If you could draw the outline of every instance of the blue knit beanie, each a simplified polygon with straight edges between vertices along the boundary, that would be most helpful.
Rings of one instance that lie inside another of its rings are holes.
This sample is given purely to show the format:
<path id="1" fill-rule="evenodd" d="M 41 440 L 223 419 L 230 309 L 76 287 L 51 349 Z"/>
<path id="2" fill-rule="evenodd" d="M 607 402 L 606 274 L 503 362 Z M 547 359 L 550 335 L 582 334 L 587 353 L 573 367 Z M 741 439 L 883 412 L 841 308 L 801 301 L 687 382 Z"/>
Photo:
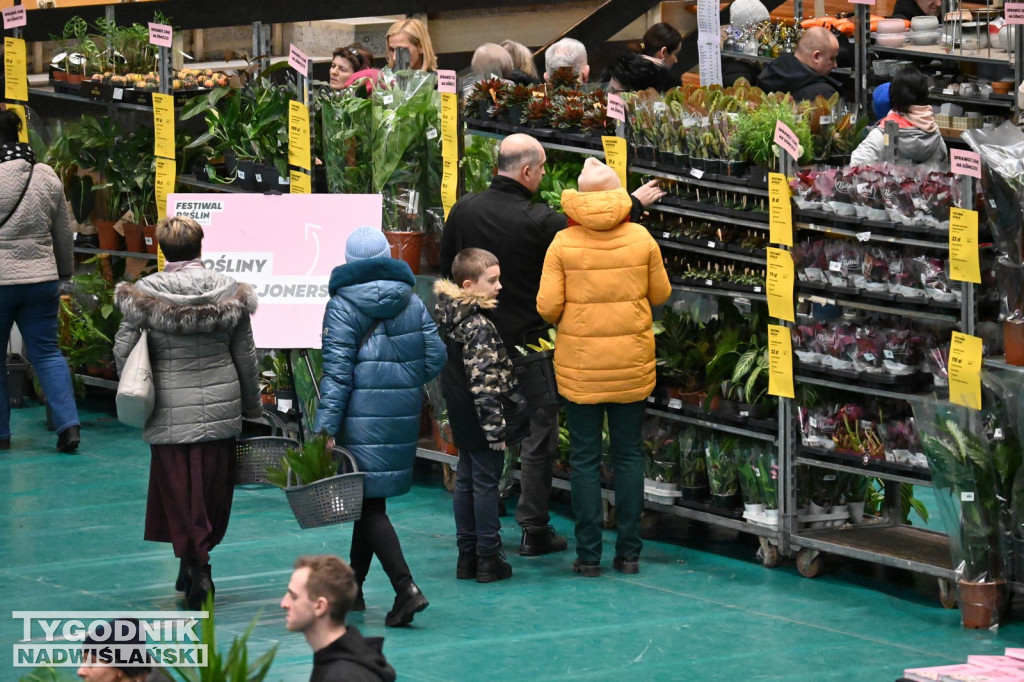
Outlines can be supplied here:
<path id="1" fill-rule="evenodd" d="M 347 240 L 345 250 L 345 262 L 349 263 L 359 260 L 391 256 L 390 246 L 386 238 L 380 230 L 365 225 L 356 229 Z"/>
<path id="2" fill-rule="evenodd" d="M 889 89 L 890 91 L 890 83 L 886 82 L 876 87 L 872 94 L 872 106 L 876 119 L 884 118 L 889 112 L 891 107 Z"/>

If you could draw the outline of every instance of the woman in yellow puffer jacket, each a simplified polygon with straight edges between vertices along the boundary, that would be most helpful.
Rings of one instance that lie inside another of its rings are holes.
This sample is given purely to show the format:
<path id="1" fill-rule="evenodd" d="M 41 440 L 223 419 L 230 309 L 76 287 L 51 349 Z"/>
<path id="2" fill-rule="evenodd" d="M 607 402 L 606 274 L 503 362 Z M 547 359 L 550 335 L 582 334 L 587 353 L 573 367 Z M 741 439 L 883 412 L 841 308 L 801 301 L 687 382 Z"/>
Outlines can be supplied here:
<path id="1" fill-rule="evenodd" d="M 576 517 L 577 557 L 572 570 L 590 578 L 600 575 L 602 510 L 599 472 L 604 418 L 607 414 L 614 470 L 618 535 L 614 568 L 622 573 L 638 573 L 641 546 L 640 521 L 643 509 L 643 456 L 641 441 L 645 402 L 655 386 L 655 355 L 651 307 L 665 302 L 672 291 L 657 243 L 643 227 L 628 221 L 632 201 L 614 171 L 593 157 L 587 159 L 579 179 L 580 191 L 565 190 L 561 201 L 571 225 L 557 234 L 547 253 L 536 305 L 541 317 L 559 327 L 554 360 L 559 392 L 567 401 L 573 511 Z"/>

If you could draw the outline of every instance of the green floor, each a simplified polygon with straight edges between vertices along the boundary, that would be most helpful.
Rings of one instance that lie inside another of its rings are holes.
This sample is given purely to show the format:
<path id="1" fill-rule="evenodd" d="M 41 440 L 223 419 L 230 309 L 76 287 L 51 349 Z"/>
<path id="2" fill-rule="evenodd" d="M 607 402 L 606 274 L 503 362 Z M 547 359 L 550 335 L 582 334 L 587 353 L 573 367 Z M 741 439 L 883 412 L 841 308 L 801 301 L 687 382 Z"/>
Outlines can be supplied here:
<path id="1" fill-rule="evenodd" d="M 440 484 L 440 474 L 424 466 L 412 493 L 388 504 L 416 579 L 432 604 L 409 629 L 389 630 L 382 623 L 394 595 L 376 564 L 366 585 L 367 611 L 350 619 L 366 633 L 387 636 L 385 651 L 401 679 L 418 680 L 766 680 L 895 680 L 906 667 L 965 662 L 967 654 L 995 654 L 1024 640 L 1021 618 L 995 633 L 961 630 L 957 613 L 940 607 L 932 581 L 859 564 L 833 563 L 826 575 L 812 581 L 799 576 L 791 562 L 769 571 L 753 560 L 757 546 L 744 537 L 719 536 L 700 526 L 677 523 L 664 528 L 660 541 L 646 542 L 640 575 L 625 577 L 609 570 L 599 579 L 583 579 L 570 573 L 571 553 L 530 559 L 510 556 L 515 573 L 508 582 L 486 585 L 454 580 L 455 549 L 449 495 Z M 84 410 L 80 456 L 57 455 L 40 406 L 14 410 L 12 451 L 0 453 L 0 600 L 8 610 L 162 610 L 178 608 L 172 584 L 178 567 L 168 547 L 141 540 L 148 471 L 148 451 L 134 431 L 120 425 L 106 411 Z M 312 657 L 302 637 L 285 631 L 279 604 L 296 554 L 326 552 L 346 555 L 350 530 L 347 526 L 299 531 L 280 490 L 239 489 L 226 541 L 213 553 L 219 639 L 223 644 L 257 618 L 253 650 L 280 645 L 269 680 L 308 680 Z M 20 623 L 0 617 L 0 680 L 15 680 L 26 671 L 12 669 L 12 644 L 20 638 Z M 556 501 L 555 527 L 572 536 L 566 503 Z M 505 543 L 516 546 L 518 537 L 511 519 L 505 519 Z M 612 551 L 610 534 L 606 539 L 606 564 Z"/>

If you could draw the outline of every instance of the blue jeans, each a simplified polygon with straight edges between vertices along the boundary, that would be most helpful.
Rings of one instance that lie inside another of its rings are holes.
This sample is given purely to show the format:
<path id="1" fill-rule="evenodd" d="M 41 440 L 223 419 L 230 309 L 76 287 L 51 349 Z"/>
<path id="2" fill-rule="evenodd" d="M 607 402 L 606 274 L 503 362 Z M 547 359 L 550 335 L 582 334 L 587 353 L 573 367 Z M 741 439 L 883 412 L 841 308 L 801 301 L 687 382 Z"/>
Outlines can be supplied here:
<path id="1" fill-rule="evenodd" d="M 483 556 L 495 555 L 500 549 L 500 531 L 498 483 L 504 466 L 504 451 L 488 450 L 460 450 L 453 494 L 453 507 L 456 524 L 457 542 L 460 553 L 476 553 Z"/>
<path id="2" fill-rule="evenodd" d="M 631 560 L 638 559 L 642 546 L 640 534 L 644 500 L 643 493 L 644 459 L 642 447 L 642 431 L 645 414 L 645 401 L 629 403 L 581 404 L 566 402 L 566 421 L 570 438 L 570 455 L 572 506 L 576 518 L 575 529 L 578 559 L 587 562 L 600 562 L 602 550 L 602 501 L 600 475 L 603 424 L 606 413 L 610 439 L 610 452 L 614 471 L 615 517 L 617 529 L 616 555 Z"/>
<path id="3" fill-rule="evenodd" d="M 58 433 L 80 424 L 74 397 L 69 366 L 58 345 L 57 320 L 59 304 L 58 281 L 29 284 L 0 286 L 0 387 L 0 439 L 10 437 L 10 404 L 8 398 L 6 366 L 6 348 L 9 341 L 12 325 L 16 322 L 24 340 L 26 352 L 52 411 L 54 424 Z"/>

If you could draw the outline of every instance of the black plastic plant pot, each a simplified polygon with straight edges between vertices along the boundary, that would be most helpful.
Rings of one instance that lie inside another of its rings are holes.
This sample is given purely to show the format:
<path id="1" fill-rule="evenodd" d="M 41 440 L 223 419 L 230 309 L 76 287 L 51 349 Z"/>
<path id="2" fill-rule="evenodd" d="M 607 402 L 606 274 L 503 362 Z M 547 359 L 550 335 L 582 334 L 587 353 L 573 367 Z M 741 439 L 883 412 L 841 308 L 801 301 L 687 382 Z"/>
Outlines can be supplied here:
<path id="1" fill-rule="evenodd" d="M 741 504 L 742 500 L 741 496 L 738 494 L 724 495 L 712 494 L 711 496 L 713 505 L 715 508 L 727 510 L 732 510 L 738 508 Z"/>
<path id="2" fill-rule="evenodd" d="M 255 177 L 257 184 L 257 189 L 262 192 L 275 191 L 279 191 L 279 181 L 281 176 L 276 167 L 272 164 L 257 164 L 254 170 Z"/>
<path id="3" fill-rule="evenodd" d="M 748 178 L 748 186 L 756 188 L 768 188 L 768 180 L 769 166 L 764 166 L 752 165 L 750 168 Z"/>
<path id="4" fill-rule="evenodd" d="M 250 160 L 241 160 L 237 162 L 236 171 L 236 179 L 235 183 L 242 189 L 248 191 L 255 191 L 257 187 L 255 168 L 256 164 Z"/>
<path id="5" fill-rule="evenodd" d="M 708 500 L 709 494 L 709 487 L 705 485 L 705 486 L 680 486 L 681 498 L 684 500 L 694 502 L 704 502 Z"/>

